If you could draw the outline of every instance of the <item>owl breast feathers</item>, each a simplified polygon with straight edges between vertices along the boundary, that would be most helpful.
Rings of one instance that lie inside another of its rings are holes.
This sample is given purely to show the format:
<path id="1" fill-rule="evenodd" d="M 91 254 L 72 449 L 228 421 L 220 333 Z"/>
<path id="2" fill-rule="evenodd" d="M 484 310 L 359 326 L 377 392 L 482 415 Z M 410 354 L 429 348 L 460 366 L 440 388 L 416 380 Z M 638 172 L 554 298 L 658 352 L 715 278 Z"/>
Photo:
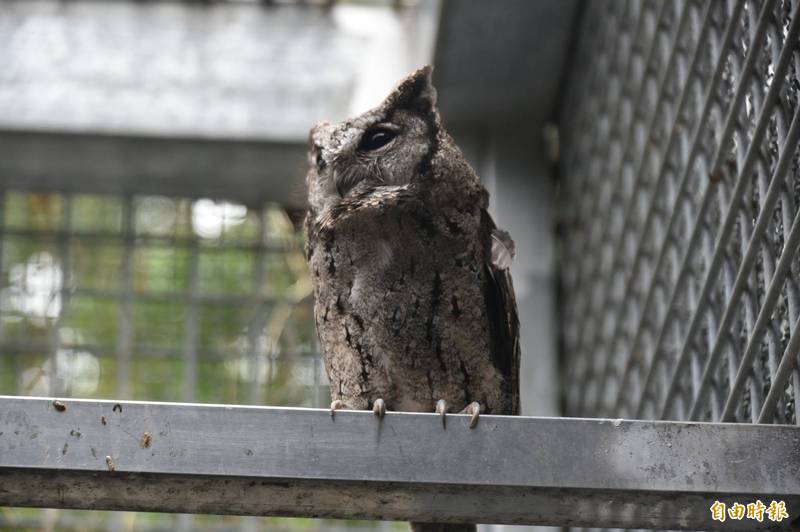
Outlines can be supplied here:
<path id="1" fill-rule="evenodd" d="M 519 410 L 519 345 L 517 312 L 509 270 L 514 245 L 506 233 L 497 229 L 487 211 L 488 193 L 442 126 L 436 107 L 436 92 L 431 83 L 431 67 L 422 68 L 401 82 L 379 107 L 339 124 L 320 123 L 310 133 L 308 185 L 309 207 L 305 225 L 306 251 L 314 286 L 316 325 L 331 386 L 331 398 L 352 409 L 368 409 L 380 398 L 390 410 L 431 412 L 439 399 L 456 410 L 477 402 L 485 413 L 517 414 Z"/>

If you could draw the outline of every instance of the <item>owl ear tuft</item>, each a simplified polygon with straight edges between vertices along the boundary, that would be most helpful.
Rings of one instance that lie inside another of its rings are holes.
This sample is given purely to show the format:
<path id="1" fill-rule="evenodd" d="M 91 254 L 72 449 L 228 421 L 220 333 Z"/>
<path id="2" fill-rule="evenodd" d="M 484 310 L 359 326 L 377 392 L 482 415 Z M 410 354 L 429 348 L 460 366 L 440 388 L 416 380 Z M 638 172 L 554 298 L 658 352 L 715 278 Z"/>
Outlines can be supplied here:
<path id="1" fill-rule="evenodd" d="M 395 90 L 391 93 L 387 99 L 387 107 L 397 109 L 407 109 L 412 110 L 424 115 L 430 114 L 434 112 L 437 99 L 437 92 L 431 81 L 433 66 L 427 65 L 417 70 L 401 81 Z"/>

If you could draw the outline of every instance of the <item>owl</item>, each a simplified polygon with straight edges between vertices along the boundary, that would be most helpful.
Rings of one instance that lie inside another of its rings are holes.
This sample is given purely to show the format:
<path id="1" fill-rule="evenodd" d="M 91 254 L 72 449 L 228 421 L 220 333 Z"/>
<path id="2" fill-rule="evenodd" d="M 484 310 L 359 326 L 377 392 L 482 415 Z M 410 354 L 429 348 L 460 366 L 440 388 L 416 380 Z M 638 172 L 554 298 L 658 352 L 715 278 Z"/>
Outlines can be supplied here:
<path id="1" fill-rule="evenodd" d="M 509 269 L 514 250 L 509 234 L 497 228 L 487 211 L 489 195 L 442 125 L 436 106 L 436 91 L 431 82 L 432 67 L 424 67 L 403 80 L 378 107 L 338 124 L 320 123 L 311 130 L 309 143 L 308 208 L 305 224 L 306 254 L 314 287 L 314 315 L 332 395 L 331 416 L 340 408 L 371 409 L 381 418 L 387 410 L 439 413 L 445 426 L 447 411 L 470 414 L 470 428 L 477 425 L 480 413 L 519 414 L 519 340 L 517 311 Z M 417 525 L 416 530 L 471 530 L 440 525 Z"/>

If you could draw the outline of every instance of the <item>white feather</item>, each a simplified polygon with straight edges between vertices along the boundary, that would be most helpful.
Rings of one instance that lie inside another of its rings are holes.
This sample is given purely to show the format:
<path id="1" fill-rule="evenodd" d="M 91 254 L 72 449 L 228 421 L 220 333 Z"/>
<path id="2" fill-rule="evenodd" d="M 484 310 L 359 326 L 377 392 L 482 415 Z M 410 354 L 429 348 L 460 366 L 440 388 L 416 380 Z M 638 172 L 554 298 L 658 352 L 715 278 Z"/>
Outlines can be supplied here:
<path id="1" fill-rule="evenodd" d="M 495 268 L 503 271 L 511 267 L 515 253 L 514 244 L 507 232 L 497 229 L 492 231 L 491 261 Z"/>

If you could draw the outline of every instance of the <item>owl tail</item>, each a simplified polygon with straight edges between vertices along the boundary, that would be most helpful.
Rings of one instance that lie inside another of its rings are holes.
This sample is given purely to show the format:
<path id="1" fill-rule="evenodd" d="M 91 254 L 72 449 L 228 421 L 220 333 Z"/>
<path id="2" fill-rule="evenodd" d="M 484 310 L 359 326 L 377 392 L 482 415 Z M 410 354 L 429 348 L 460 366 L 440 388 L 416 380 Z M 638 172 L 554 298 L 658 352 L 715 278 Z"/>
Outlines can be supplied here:
<path id="1" fill-rule="evenodd" d="M 476 532 L 476 525 L 472 524 L 456 524 L 434 523 L 410 523 L 411 527 L 411 532 Z"/>

